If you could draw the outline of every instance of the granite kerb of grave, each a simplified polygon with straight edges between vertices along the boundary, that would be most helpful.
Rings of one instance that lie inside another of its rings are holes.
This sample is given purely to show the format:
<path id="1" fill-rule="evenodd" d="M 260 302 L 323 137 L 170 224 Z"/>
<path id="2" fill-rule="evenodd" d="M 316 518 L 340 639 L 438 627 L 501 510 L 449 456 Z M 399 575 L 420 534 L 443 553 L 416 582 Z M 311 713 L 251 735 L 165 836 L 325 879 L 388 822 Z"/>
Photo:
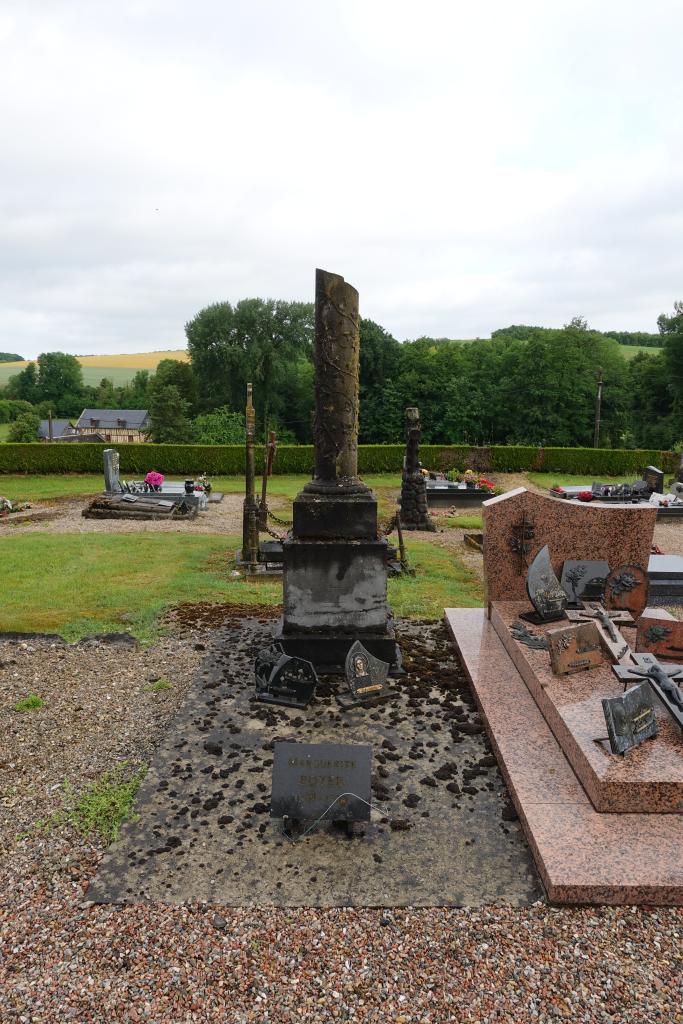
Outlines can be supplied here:
<path id="1" fill-rule="evenodd" d="M 557 676 L 552 671 L 547 652 L 520 644 L 512 637 L 510 629 L 526 605 L 520 602 L 494 602 L 491 611 L 491 623 L 517 670 L 523 679 L 595 808 L 599 812 L 622 813 L 679 813 L 683 811 L 683 761 L 680 731 L 661 706 L 656 709 L 658 736 L 629 752 L 626 759 L 610 753 L 601 699 L 614 697 L 623 693 L 624 687 L 607 661 L 597 668 L 567 676 Z M 625 638 L 635 647 L 635 628 L 621 627 Z M 557 624 L 535 627 L 535 633 L 546 633 L 556 628 Z"/>

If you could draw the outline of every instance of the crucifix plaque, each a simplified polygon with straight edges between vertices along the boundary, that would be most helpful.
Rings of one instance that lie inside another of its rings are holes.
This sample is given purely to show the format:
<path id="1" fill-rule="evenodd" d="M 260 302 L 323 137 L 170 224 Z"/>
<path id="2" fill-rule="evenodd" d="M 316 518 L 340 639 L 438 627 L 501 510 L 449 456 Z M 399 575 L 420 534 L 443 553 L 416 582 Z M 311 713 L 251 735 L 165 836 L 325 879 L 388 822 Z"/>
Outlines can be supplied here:
<path id="1" fill-rule="evenodd" d="M 632 654 L 634 664 L 626 665 L 613 665 L 612 669 L 619 679 L 628 684 L 646 680 L 667 711 L 678 725 L 683 729 L 683 692 L 679 686 L 683 681 L 683 665 L 661 665 L 653 654 Z"/>
<path id="2" fill-rule="evenodd" d="M 594 621 L 598 628 L 603 645 L 610 658 L 615 662 L 620 662 L 630 656 L 630 647 L 616 626 L 621 625 L 632 625 L 634 621 L 632 615 L 626 610 L 608 611 L 600 602 L 581 602 L 581 608 L 574 610 L 566 610 L 567 617 L 571 622 Z"/>

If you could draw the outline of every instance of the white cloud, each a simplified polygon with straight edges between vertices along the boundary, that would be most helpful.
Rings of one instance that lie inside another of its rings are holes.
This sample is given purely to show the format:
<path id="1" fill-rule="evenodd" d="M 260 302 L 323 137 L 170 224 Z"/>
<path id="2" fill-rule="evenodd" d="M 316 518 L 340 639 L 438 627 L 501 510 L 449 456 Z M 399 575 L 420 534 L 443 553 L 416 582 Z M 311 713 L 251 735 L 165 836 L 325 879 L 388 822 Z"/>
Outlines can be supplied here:
<path id="1" fill-rule="evenodd" d="M 402 338 L 426 334 L 456 337 L 482 335 L 509 322 L 562 323 L 580 312 L 595 326 L 654 330 L 656 316 L 681 296 L 683 197 L 681 182 L 683 87 L 678 50 L 683 13 L 678 2 L 622 0 L 466 4 L 428 0 L 419 5 L 381 0 L 231 2 L 26 0 L 0 13 L 0 347 L 32 355 L 52 347 L 77 352 L 131 351 L 184 344 L 183 323 L 208 302 L 257 295 L 311 300 L 315 265 L 341 272 L 360 290 L 362 311 Z"/>

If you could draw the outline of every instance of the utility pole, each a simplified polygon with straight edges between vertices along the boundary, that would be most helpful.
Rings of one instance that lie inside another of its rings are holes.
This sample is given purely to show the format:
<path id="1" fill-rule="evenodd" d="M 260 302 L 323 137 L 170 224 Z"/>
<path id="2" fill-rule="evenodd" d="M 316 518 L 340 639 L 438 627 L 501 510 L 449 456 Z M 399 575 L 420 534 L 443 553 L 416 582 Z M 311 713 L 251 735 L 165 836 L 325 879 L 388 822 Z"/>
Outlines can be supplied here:
<path id="1" fill-rule="evenodd" d="M 595 416 L 595 423 L 593 447 L 598 448 L 599 446 L 601 407 L 603 381 L 601 368 L 599 368 L 598 373 Z"/>

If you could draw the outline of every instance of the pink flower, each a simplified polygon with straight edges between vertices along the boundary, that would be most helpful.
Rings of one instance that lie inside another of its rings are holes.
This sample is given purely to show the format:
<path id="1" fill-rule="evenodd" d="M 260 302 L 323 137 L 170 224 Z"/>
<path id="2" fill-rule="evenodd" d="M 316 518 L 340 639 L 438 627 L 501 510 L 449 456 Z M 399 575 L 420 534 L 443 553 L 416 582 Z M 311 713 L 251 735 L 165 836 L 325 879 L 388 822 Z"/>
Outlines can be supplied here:
<path id="1" fill-rule="evenodd" d="M 154 471 L 150 471 L 145 478 L 145 482 L 151 486 L 157 487 L 162 485 L 164 481 L 164 475 L 158 472 Z"/>

